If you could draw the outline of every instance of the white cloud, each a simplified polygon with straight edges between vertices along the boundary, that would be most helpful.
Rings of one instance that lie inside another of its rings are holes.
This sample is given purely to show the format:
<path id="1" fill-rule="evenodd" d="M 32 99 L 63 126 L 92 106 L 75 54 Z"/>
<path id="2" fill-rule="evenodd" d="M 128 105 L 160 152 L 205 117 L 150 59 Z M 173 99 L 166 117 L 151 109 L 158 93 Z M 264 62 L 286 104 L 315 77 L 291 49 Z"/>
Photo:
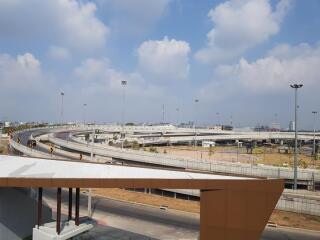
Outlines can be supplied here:
<path id="1" fill-rule="evenodd" d="M 40 61 L 36 59 L 33 55 L 29 53 L 25 53 L 24 55 L 18 55 L 17 58 L 14 58 L 9 55 L 5 54 L 0 54 L 0 80 L 1 90 L 8 92 L 15 90 L 15 92 L 32 91 L 38 89 L 43 85 L 42 81 L 43 77 L 40 67 Z"/>
<path id="2" fill-rule="evenodd" d="M 117 70 L 112 67 L 109 59 L 105 58 L 101 58 L 97 59 L 93 58 L 90 58 L 83 61 L 80 66 L 76 67 L 74 71 L 75 76 L 82 81 L 81 83 L 84 87 L 85 91 L 89 91 L 93 94 L 98 93 L 118 94 L 122 93 L 122 88 L 121 81 L 125 80 L 128 84 L 128 93 L 132 95 L 139 96 L 146 96 L 146 97 L 154 95 L 158 91 L 153 91 L 156 87 L 152 85 L 147 83 L 140 74 L 135 72 L 131 73 L 126 73 Z"/>
<path id="3" fill-rule="evenodd" d="M 61 47 L 55 46 L 51 46 L 48 51 L 48 53 L 47 53 L 50 58 L 57 60 L 65 60 L 70 58 L 70 53 L 68 49 Z"/>
<path id="4" fill-rule="evenodd" d="M 287 91 L 291 83 L 303 83 L 311 92 L 315 89 L 320 89 L 319 73 L 320 65 L 320 43 L 314 47 L 304 43 L 296 46 L 291 46 L 287 44 L 277 46 L 269 52 L 268 56 L 249 63 L 247 60 L 242 58 L 238 64 L 219 66 L 216 70 L 214 78 L 216 79 L 202 89 L 202 95 L 210 98 L 211 90 L 217 87 L 220 89 L 224 89 L 225 91 L 219 93 L 218 97 L 222 99 L 237 94 L 249 95 L 262 94 L 280 94 Z"/>
<path id="5" fill-rule="evenodd" d="M 248 49 L 253 47 L 265 41 L 270 37 L 278 33 L 282 21 L 291 5 L 291 0 L 281 0 L 278 3 L 274 11 L 269 0 L 231 0 L 225 2 L 210 10 L 208 15 L 215 26 L 213 28 L 207 35 L 207 47 L 200 50 L 195 54 L 196 59 L 204 63 L 217 63 L 232 59 L 242 54 Z"/>
<path id="6" fill-rule="evenodd" d="M 25 69 L 27 69 L 38 70 L 38 69 L 40 65 L 40 61 L 35 58 L 31 53 L 26 53 L 23 55 L 18 55 L 17 58 L 17 63 L 22 67 Z"/>
<path id="7" fill-rule="evenodd" d="M 41 68 L 41 63 L 35 56 L 30 53 L 26 53 L 14 57 L 7 54 L 0 54 L 0 106 L 1 110 L 0 115 L 0 120 L 7 116 L 9 120 L 36 120 L 34 119 L 42 120 L 50 118 L 54 114 L 56 113 L 55 106 L 51 101 L 56 89 L 55 84 L 50 77 L 43 72 Z M 55 98 L 53 103 L 57 102 Z"/>
<path id="8" fill-rule="evenodd" d="M 98 49 L 104 47 L 109 30 L 95 15 L 96 9 L 96 4 L 88 2 L 84 3 L 76 0 L 48 0 L 50 1 L 34 0 L 27 1 L 21 0 L 14 1 L 0 1 L 0 33 L 2 38 L 12 39 L 18 42 L 23 40 L 24 44 L 37 42 L 49 41 L 49 43 L 67 47 L 71 49 L 92 50 Z"/>
<path id="9" fill-rule="evenodd" d="M 162 82 L 174 80 L 178 80 L 187 78 L 189 71 L 189 56 L 190 48 L 188 43 L 184 41 L 178 41 L 174 39 L 169 40 L 166 36 L 163 40 L 155 41 L 151 40 L 143 42 L 139 47 L 137 51 L 138 52 L 139 64 L 140 69 L 150 80 L 154 79 L 154 80 Z"/>
<path id="10" fill-rule="evenodd" d="M 125 87 L 126 97 L 126 121 L 147 121 L 151 119 L 154 120 L 158 113 L 156 106 L 161 104 L 165 93 L 162 87 L 154 85 L 147 81 L 137 72 L 126 73 L 113 68 L 109 60 L 105 58 L 91 58 L 83 61 L 79 66 L 74 69 L 74 78 L 76 81 L 69 83 L 65 87 L 67 92 L 70 92 L 73 101 L 80 102 L 86 102 L 92 111 L 92 115 L 102 119 L 106 119 L 109 121 L 120 121 L 121 117 L 122 101 L 122 88 L 121 81 L 126 80 L 128 85 Z"/>

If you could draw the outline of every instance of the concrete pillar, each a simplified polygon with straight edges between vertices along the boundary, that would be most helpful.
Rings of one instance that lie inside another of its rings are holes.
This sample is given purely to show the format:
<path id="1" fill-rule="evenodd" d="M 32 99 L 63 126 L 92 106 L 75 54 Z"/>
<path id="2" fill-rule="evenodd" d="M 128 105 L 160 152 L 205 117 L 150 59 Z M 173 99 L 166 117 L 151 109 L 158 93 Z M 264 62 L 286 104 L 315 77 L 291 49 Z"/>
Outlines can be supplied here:
<path id="1" fill-rule="evenodd" d="M 31 193 L 31 188 L 16 188 L 4 187 L 0 189 L 0 239 L 20 240 L 32 235 L 32 231 L 36 224 L 38 224 L 38 189 L 35 190 L 37 194 L 33 195 Z M 41 223 L 52 222 L 52 212 L 49 206 L 42 199 L 42 212 Z"/>
<path id="2" fill-rule="evenodd" d="M 40 187 L 38 190 L 38 196 L 37 211 L 37 226 L 39 229 L 39 227 L 42 223 L 42 197 L 43 189 Z"/>
<path id="3" fill-rule="evenodd" d="M 92 191 L 90 187 L 88 190 L 88 207 L 87 205 L 88 209 L 88 216 L 91 217 L 92 215 Z"/>

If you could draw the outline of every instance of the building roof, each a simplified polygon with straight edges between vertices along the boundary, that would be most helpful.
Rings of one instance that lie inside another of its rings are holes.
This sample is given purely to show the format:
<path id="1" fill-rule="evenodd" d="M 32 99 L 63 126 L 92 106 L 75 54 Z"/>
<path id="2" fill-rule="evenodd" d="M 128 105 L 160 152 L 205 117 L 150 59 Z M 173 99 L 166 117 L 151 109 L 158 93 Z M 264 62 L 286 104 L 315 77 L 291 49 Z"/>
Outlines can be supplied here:
<path id="1" fill-rule="evenodd" d="M 27 178 L 31 177 L 34 178 L 74 178 L 88 179 L 92 178 L 97 179 L 97 178 L 106 179 L 125 179 L 129 178 L 134 179 L 207 179 L 246 179 L 241 177 L 237 177 L 198 173 L 194 173 L 182 171 L 175 171 L 149 168 L 125 166 L 119 165 L 110 165 L 95 163 L 81 162 L 57 160 L 51 160 L 35 158 L 12 156 L 0 156 L 0 178 Z"/>
<path id="2" fill-rule="evenodd" d="M 183 189 L 219 189 L 226 188 L 230 182 L 239 181 L 251 183 L 265 181 L 265 179 L 225 176 L 213 174 L 206 174 L 183 171 L 177 171 L 160 169 L 101 164 L 76 161 L 56 160 L 51 160 L 35 158 L 12 156 L 0 156 L 0 186 L 7 187 L 76 187 L 109 188 L 160 188 Z"/>

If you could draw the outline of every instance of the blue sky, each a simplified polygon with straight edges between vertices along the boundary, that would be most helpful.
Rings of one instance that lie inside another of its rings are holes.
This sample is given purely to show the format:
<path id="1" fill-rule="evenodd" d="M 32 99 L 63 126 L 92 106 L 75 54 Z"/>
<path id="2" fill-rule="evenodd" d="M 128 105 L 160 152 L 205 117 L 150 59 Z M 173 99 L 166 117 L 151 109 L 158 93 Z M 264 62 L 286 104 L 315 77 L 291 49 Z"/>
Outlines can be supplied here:
<path id="1" fill-rule="evenodd" d="M 64 103 L 65 120 L 78 121 L 116 122 L 121 120 L 122 96 L 121 81 L 126 79 L 126 121 L 143 122 L 158 122 L 162 120 L 162 105 L 165 104 L 165 119 L 170 122 L 194 120 L 202 124 L 229 123 L 231 118 L 236 126 L 253 126 L 257 124 L 269 124 L 276 120 L 285 128 L 293 117 L 293 92 L 289 87 L 290 83 L 301 82 L 305 85 L 299 93 L 301 128 L 312 128 L 312 111 L 320 109 L 319 98 L 320 81 L 319 77 L 320 61 L 320 2 L 316 0 L 301 1 L 289 0 L 232 0 L 228 1 L 164 0 L 108 0 L 82 1 L 70 0 L 48 1 L 32 0 L 28 1 L 18 0 L 8 1 L 2 0 L 0 6 L 0 119 L 28 121 L 35 120 L 60 121 L 60 91 L 65 92 Z M 199 99 L 199 103 L 194 103 L 195 98 Z M 320 120 L 316 125 L 320 129 Z"/>

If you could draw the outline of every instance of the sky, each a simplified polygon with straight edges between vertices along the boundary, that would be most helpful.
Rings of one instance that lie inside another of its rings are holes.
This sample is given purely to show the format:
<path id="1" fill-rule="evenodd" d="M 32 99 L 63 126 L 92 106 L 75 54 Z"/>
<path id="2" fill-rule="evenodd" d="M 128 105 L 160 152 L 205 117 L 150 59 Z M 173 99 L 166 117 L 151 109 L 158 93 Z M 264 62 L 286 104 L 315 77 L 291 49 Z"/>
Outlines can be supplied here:
<path id="1" fill-rule="evenodd" d="M 279 122 L 283 128 L 287 128 L 290 120 L 294 120 L 294 93 L 289 84 L 300 83 L 305 84 L 298 92 L 299 114 L 299 127 L 306 129 L 313 129 L 313 111 L 320 111 L 320 0 L 301 1 L 295 0 L 232 0 L 228 1 L 206 0 L 81 0 L 0 0 L 0 120 L 19 121 L 48 121 L 52 122 L 67 121 L 107 123 L 121 122 L 123 110 L 124 121 L 140 123 L 161 122 L 164 114 L 165 122 L 179 122 L 194 121 L 198 124 L 228 124 L 232 121 L 235 127 L 253 126 L 260 124 L 268 125 L 273 122 Z M 320 130 L 320 113 L 316 119 L 316 127 Z M 63 98 L 63 115 L 61 116 L 62 101 L 61 92 L 65 94 Z M 121 81 L 128 81 L 124 88 Z"/>

